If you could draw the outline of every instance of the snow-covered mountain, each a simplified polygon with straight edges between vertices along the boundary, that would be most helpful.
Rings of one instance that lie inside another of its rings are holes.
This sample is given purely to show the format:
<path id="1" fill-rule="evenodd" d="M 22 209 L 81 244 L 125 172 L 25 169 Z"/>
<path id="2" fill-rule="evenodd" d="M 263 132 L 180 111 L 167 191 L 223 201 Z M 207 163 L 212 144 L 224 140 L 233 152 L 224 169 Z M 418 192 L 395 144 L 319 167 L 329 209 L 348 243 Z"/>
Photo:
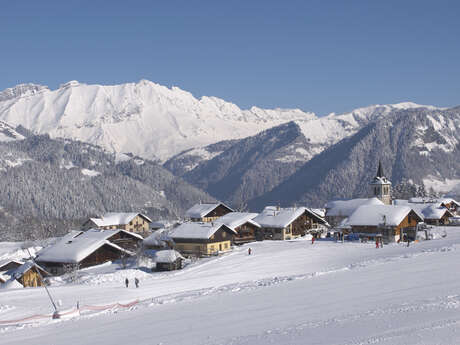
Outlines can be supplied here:
<path id="1" fill-rule="evenodd" d="M 354 133 L 371 120 L 396 110 L 422 107 L 433 108 L 412 103 L 403 103 L 391 105 L 377 105 L 358 109 L 342 115 L 331 114 L 324 117 L 318 117 L 313 113 L 295 109 L 263 109 L 255 107 L 245 110 L 241 109 L 236 105 L 215 97 L 207 97 L 195 98 L 192 94 L 177 87 L 170 88 L 145 80 L 139 82 L 108 86 L 83 84 L 76 81 L 69 81 L 54 91 L 43 85 L 23 84 L 0 92 L 0 119 L 15 126 L 20 125 L 39 134 L 48 133 L 52 138 L 59 137 L 74 139 L 97 145 L 114 152 L 128 152 L 150 159 L 159 159 L 164 161 L 184 151 L 195 149 L 206 158 L 211 156 L 200 148 L 225 140 L 240 139 L 254 135 L 266 129 L 291 121 L 296 121 L 307 139 L 311 144 L 311 150 L 303 153 L 306 161 L 332 144 Z"/>
<path id="2" fill-rule="evenodd" d="M 51 90 L 44 86 L 29 84 L 19 85 L 0 93 L 0 119 L 16 126 L 21 125 L 28 129 L 38 133 L 47 133 L 52 137 L 71 138 L 98 145 L 115 152 L 129 152 L 147 158 L 164 160 L 184 150 L 208 145 L 222 140 L 242 138 L 253 135 L 265 129 L 293 120 L 315 119 L 316 115 L 296 109 L 276 109 L 270 110 L 253 107 L 247 110 L 242 110 L 236 105 L 215 97 L 202 97 L 198 99 L 191 94 L 176 87 L 168 88 L 143 79 L 138 83 L 131 83 L 111 86 L 87 85 L 72 81 L 62 85 L 56 90 Z"/>
<path id="3" fill-rule="evenodd" d="M 302 201 L 308 204 L 319 206 L 331 198 L 361 197 L 366 195 L 367 182 L 375 173 L 377 160 L 380 156 L 388 168 L 387 172 L 395 186 L 405 181 L 413 184 L 424 185 L 427 191 L 431 189 L 442 194 L 457 196 L 460 184 L 460 167 L 458 159 L 460 144 L 460 108 L 442 109 L 415 106 L 411 107 L 406 104 L 403 108 L 396 106 L 379 106 L 364 108 L 348 114 L 330 116 L 309 121 L 295 121 L 275 127 L 248 138 L 223 142 L 182 153 L 167 161 L 164 166 L 194 185 L 205 190 L 212 195 L 234 206 L 247 204 L 257 210 L 271 203 L 289 206 Z"/>
<path id="4" fill-rule="evenodd" d="M 354 135 L 362 128 L 370 123 L 379 119 L 383 119 L 389 115 L 397 111 L 413 109 L 442 110 L 442 108 L 426 105 L 421 105 L 410 102 L 385 105 L 374 105 L 356 109 L 351 112 L 340 114 L 332 113 L 323 117 L 311 116 L 293 121 L 299 128 L 305 140 L 305 144 L 301 145 L 291 145 L 283 150 L 284 155 L 278 155 L 276 159 L 283 163 L 305 163 L 329 147 L 347 137 Z M 222 142 L 215 145 L 211 145 L 187 150 L 173 157 L 165 163 L 165 166 L 176 174 L 181 176 L 192 170 L 200 164 L 212 159 L 224 151 L 223 147 L 228 148 L 230 143 Z"/>

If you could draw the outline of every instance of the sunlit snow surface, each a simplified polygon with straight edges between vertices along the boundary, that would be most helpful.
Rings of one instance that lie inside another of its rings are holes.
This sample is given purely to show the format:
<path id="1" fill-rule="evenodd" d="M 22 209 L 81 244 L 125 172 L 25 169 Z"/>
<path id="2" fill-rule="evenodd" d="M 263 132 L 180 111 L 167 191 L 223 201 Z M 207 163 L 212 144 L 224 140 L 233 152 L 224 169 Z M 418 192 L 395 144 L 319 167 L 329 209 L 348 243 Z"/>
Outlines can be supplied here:
<path id="1" fill-rule="evenodd" d="M 75 319 L 58 321 L 44 320 L 30 325 L 0 326 L 0 344 L 258 344 L 460 344 L 460 274 L 458 267 L 460 256 L 460 227 L 436 228 L 439 234 L 446 232 L 447 237 L 410 245 L 394 244 L 378 249 L 371 243 L 341 243 L 319 240 L 312 245 L 311 241 L 259 242 L 236 248 L 233 252 L 220 257 L 201 260 L 178 272 L 154 273 L 132 269 L 119 270 L 117 265 L 105 265 L 83 271 L 78 284 L 65 284 L 57 278 L 50 290 L 56 300 L 62 301 L 61 309 L 72 308 L 76 303 L 98 305 L 136 300 L 143 301 L 133 308 L 83 314 Z M 5 320 L 38 313 L 49 313 L 51 309 L 44 290 L 40 288 L 5 290 L 0 291 L 0 319 Z M 124 277 L 140 279 L 140 288 L 123 286 Z M 252 255 L 247 255 L 248 246 L 252 248 Z"/>

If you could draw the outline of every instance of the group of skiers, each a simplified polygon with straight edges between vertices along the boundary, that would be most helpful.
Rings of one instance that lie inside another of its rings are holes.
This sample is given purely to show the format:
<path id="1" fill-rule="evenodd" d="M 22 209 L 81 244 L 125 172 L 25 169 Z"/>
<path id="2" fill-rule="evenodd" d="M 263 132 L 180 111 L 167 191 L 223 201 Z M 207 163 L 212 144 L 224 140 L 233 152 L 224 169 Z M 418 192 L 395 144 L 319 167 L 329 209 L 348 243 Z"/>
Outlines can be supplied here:
<path id="1" fill-rule="evenodd" d="M 139 286 L 139 280 L 136 276 L 134 280 L 134 282 L 137 289 Z M 129 286 L 129 280 L 130 279 L 126 278 L 125 281 L 126 288 L 130 287 Z"/>

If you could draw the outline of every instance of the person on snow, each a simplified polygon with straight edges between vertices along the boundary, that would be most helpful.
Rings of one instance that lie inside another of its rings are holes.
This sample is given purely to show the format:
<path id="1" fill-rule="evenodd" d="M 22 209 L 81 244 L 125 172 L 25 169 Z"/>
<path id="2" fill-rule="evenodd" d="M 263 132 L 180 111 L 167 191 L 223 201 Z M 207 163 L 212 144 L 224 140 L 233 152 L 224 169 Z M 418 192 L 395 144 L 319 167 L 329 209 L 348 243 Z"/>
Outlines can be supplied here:
<path id="1" fill-rule="evenodd" d="M 135 283 L 136 288 L 140 287 L 139 286 L 139 281 L 137 277 L 136 277 L 134 281 Z"/>
<path id="2" fill-rule="evenodd" d="M 376 244 L 376 248 L 379 248 L 379 242 L 377 238 L 375 244 Z"/>
<path id="3" fill-rule="evenodd" d="M 129 279 L 127 278 L 126 277 L 125 282 L 126 288 L 128 288 L 129 284 Z"/>
<path id="4" fill-rule="evenodd" d="M 312 235 L 311 244 L 313 245 L 315 241 L 315 237 L 313 236 Z"/>
<path id="5" fill-rule="evenodd" d="M 251 255 L 252 251 L 252 249 L 250 248 L 248 248 L 248 255 Z"/>

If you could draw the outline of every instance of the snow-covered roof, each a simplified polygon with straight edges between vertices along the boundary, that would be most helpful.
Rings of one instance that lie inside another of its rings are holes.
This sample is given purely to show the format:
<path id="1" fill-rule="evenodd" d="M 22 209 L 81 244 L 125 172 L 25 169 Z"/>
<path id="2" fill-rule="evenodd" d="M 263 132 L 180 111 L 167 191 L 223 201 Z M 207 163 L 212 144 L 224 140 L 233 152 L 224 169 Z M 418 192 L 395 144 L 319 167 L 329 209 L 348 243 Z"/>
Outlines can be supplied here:
<path id="1" fill-rule="evenodd" d="M 166 241 L 171 241 L 171 239 L 166 230 L 167 229 L 160 229 L 156 231 L 155 231 L 150 235 L 143 240 L 144 245 L 148 246 L 161 247 L 166 247 L 167 245 Z"/>
<path id="2" fill-rule="evenodd" d="M 36 260 L 40 262 L 76 263 L 78 263 L 84 259 L 89 255 L 104 245 L 108 245 L 120 251 L 129 253 L 129 252 L 115 244 L 108 241 L 108 239 L 119 232 L 123 232 L 138 238 L 143 239 L 139 235 L 121 230 L 107 230 L 91 229 L 87 231 L 73 231 L 63 237 L 56 243 L 43 249 L 37 253 Z"/>
<path id="3" fill-rule="evenodd" d="M 375 197 L 373 198 L 362 198 L 346 200 L 340 200 L 330 201 L 325 205 L 326 211 L 326 216 L 337 216 L 348 217 L 359 207 L 365 205 L 385 205 L 382 201 Z"/>
<path id="4" fill-rule="evenodd" d="M 231 208 L 222 203 L 207 203 L 203 204 L 196 204 L 186 211 L 185 215 L 189 218 L 201 218 L 221 205 L 227 208 L 232 211 L 233 211 Z"/>
<path id="5" fill-rule="evenodd" d="M 42 274 L 49 275 L 49 273 L 43 268 L 32 261 L 28 261 L 16 269 L 12 273 L 11 275 L 17 279 L 21 277 L 26 272 L 34 267 L 41 271 Z"/>
<path id="6" fill-rule="evenodd" d="M 284 228 L 295 220 L 305 212 L 307 212 L 318 218 L 318 220 L 324 221 L 319 216 L 309 209 L 305 207 L 287 208 L 281 208 L 274 206 L 268 206 L 253 220 L 263 227 L 268 228 Z"/>
<path id="7" fill-rule="evenodd" d="M 155 262 L 160 263 L 172 263 L 176 261 L 178 259 L 185 259 L 180 253 L 175 250 L 160 250 L 155 253 Z"/>
<path id="8" fill-rule="evenodd" d="M 253 219 L 259 214 L 255 213 L 232 212 L 231 212 L 217 219 L 215 222 L 224 224 L 230 228 L 230 229 L 234 230 L 238 227 L 246 223 L 249 223 L 255 226 L 260 228 L 261 227 L 258 223 L 253 220 Z"/>
<path id="9" fill-rule="evenodd" d="M 398 226 L 408 214 L 412 211 L 411 207 L 403 205 L 402 206 L 388 205 L 364 205 L 357 208 L 350 216 L 344 225 L 355 226 L 377 226 L 381 225 Z"/>
<path id="10" fill-rule="evenodd" d="M 176 239 L 180 238 L 183 239 L 208 239 L 222 227 L 224 227 L 234 232 L 234 231 L 223 224 L 215 222 L 200 223 L 194 222 L 188 222 L 180 225 L 171 231 L 170 234 L 171 238 Z"/>
<path id="11" fill-rule="evenodd" d="M 435 203 L 439 205 L 444 204 L 453 203 L 457 205 L 458 206 L 460 206 L 459 202 L 452 198 L 440 198 L 422 197 L 413 197 L 408 200 L 409 203 L 426 204 L 428 203 L 431 204 Z"/>
<path id="12" fill-rule="evenodd" d="M 314 208 L 310 210 L 320 217 L 323 218 L 325 217 L 325 209 L 320 209 Z"/>
<path id="13" fill-rule="evenodd" d="M 104 226 L 125 225 L 132 221 L 135 217 L 139 215 L 144 218 L 149 222 L 151 222 L 151 219 L 141 213 L 132 213 L 110 212 L 105 214 L 99 218 L 90 218 L 91 221 L 99 227 Z"/>
<path id="14" fill-rule="evenodd" d="M 17 265 L 18 267 L 22 265 L 24 263 L 22 262 L 17 260 L 7 259 L 5 260 L 1 260 L 0 263 L 0 271 L 2 271 L 2 268 L 7 265 L 11 263 L 13 263 Z"/>
<path id="15" fill-rule="evenodd" d="M 387 185 L 391 185 L 391 182 L 385 177 L 380 177 L 376 176 L 376 178 L 375 176 L 370 184 L 375 185 L 383 185 L 383 184 Z"/>
<path id="16" fill-rule="evenodd" d="M 449 210 L 445 207 L 444 206 L 440 206 L 439 203 L 426 203 L 422 204 L 414 203 L 408 203 L 407 206 L 411 207 L 413 210 L 422 214 L 424 218 L 438 220 L 442 218 L 446 213 L 447 212 L 449 216 L 453 216 Z"/>

